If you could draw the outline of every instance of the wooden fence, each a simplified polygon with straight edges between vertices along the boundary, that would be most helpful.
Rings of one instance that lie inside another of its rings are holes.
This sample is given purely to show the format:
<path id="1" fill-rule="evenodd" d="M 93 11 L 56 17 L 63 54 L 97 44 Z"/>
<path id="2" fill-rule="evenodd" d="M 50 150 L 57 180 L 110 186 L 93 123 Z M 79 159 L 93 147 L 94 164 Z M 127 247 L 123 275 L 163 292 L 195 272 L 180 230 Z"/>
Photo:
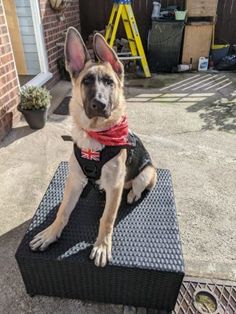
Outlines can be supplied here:
<path id="1" fill-rule="evenodd" d="M 112 0 L 80 0 L 80 14 L 82 35 L 85 40 L 87 39 L 89 34 L 96 30 L 102 30 L 108 22 L 112 7 Z M 217 12 L 218 16 L 216 28 L 216 39 L 227 41 L 231 43 L 236 43 L 236 0 L 218 0 L 218 8 Z M 134 0 L 132 4 L 141 36 L 145 46 L 147 41 L 148 31 L 150 27 L 151 21 L 152 4 L 153 0 Z M 178 5 L 180 9 L 184 9 L 185 0 L 159 0 L 163 7 L 170 5 Z M 119 29 L 118 36 L 124 36 L 124 31 L 121 26 Z"/>
<path id="2" fill-rule="evenodd" d="M 83 38 L 87 39 L 88 35 L 95 30 L 100 30 L 104 29 L 109 19 L 113 3 L 112 0 L 80 0 L 80 11 L 81 29 Z M 152 4 L 153 0 L 134 0 L 132 5 L 137 22 L 139 30 L 141 37 L 145 45 L 147 39 L 148 33 L 149 27 L 150 29 L 151 20 Z M 162 5 L 162 7 L 166 7 L 168 5 L 178 5 L 180 9 L 184 9 L 184 0 L 158 0 Z M 118 36 L 124 36 L 123 24 L 119 29 Z"/>
<path id="3" fill-rule="evenodd" d="M 225 41 L 232 44 L 236 44 L 236 0 L 218 0 L 217 18 L 216 29 L 216 40 L 219 41 Z"/>

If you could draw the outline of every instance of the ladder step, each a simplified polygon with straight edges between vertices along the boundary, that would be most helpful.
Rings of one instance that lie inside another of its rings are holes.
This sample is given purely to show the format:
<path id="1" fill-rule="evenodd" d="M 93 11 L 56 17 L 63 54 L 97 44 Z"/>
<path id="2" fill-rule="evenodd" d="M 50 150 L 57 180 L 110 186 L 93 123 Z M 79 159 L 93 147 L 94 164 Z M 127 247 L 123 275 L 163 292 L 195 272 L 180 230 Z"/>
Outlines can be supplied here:
<path id="1" fill-rule="evenodd" d="M 135 57 L 131 56 L 133 57 L 119 57 L 119 60 L 140 60 L 143 59 L 139 56 L 133 56 Z"/>
<path id="2" fill-rule="evenodd" d="M 132 55 L 132 53 L 130 52 L 121 52 L 116 54 L 119 56 L 121 56 L 124 55 L 122 56 L 127 55 Z M 63 44 L 64 46 L 64 43 Z"/>
<path id="3" fill-rule="evenodd" d="M 123 20 L 126 33 L 130 49 L 130 52 L 118 53 L 118 58 L 121 60 L 140 60 L 145 77 L 149 77 L 151 76 L 145 54 L 140 36 L 133 12 L 131 4 L 131 0 L 113 0 L 114 3 L 111 15 L 108 24 L 105 37 L 108 43 L 113 46 L 116 35 L 119 22 L 120 18 Z"/>

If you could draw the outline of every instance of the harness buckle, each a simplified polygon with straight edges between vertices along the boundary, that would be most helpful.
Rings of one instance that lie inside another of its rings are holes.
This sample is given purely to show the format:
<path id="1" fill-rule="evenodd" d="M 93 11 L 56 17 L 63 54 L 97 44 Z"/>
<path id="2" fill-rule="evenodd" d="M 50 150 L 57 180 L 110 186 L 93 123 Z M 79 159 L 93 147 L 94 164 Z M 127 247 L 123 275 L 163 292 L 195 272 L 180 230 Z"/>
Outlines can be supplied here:
<path id="1" fill-rule="evenodd" d="M 98 170 L 96 166 L 97 165 L 93 165 L 93 167 L 87 166 L 89 165 L 84 165 L 83 167 L 83 171 L 89 179 L 96 179 L 98 172 Z"/>

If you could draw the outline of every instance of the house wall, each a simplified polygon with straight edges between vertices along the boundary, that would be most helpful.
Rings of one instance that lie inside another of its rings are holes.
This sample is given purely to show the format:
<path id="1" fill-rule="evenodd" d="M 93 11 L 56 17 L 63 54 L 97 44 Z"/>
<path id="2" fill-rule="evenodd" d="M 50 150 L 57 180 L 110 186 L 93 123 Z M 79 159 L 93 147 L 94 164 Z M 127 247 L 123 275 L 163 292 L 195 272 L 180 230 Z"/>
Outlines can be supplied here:
<path id="1" fill-rule="evenodd" d="M 63 47 L 58 47 L 56 43 L 64 43 L 65 33 L 69 26 L 73 26 L 79 30 L 80 30 L 79 0 L 71 0 L 69 5 L 64 12 L 64 19 L 60 19 L 61 15 L 54 12 L 51 8 L 48 0 L 39 0 L 40 7 L 43 26 L 44 29 L 45 41 L 47 51 L 49 66 L 49 71 L 53 73 L 53 77 L 47 84 L 48 88 L 52 87 L 60 78 L 60 75 L 58 71 L 57 61 L 64 53 Z"/>
<path id="2" fill-rule="evenodd" d="M 8 133 L 14 123 L 18 121 L 20 116 L 16 108 L 18 101 L 19 85 L 13 53 L 9 33 L 6 22 L 6 18 L 2 0 L 0 0 L 0 140 Z"/>
<path id="3" fill-rule="evenodd" d="M 23 45 L 24 55 L 27 70 L 27 74 L 31 75 L 35 75 L 39 73 L 40 72 L 40 68 L 38 55 L 35 37 L 33 23 L 31 8 L 30 4 L 30 0 L 15 0 L 16 10 L 18 18 L 21 37 Z"/>
<path id="4" fill-rule="evenodd" d="M 3 4 L 3 0 L 0 0 L 0 140 L 2 140 L 12 127 L 20 118 L 20 114 L 16 108 L 19 101 L 19 84 L 13 52 Z M 64 36 L 66 31 L 69 26 L 73 26 L 80 31 L 79 0 L 71 0 L 69 5 L 64 12 L 64 19 L 60 19 L 62 15 L 54 12 L 51 8 L 48 0 L 34 0 L 39 1 L 40 11 L 41 15 L 49 66 L 49 71 L 53 74 L 53 78 L 45 85 L 50 88 L 61 79 L 58 71 L 57 62 L 58 58 L 64 55 L 64 51 L 63 46 L 58 48 L 57 43 L 64 43 Z M 29 0 L 15 0 L 17 5 L 17 10 L 19 14 L 19 22 L 21 26 L 21 30 L 31 29 L 32 20 L 30 18 L 30 12 L 28 6 Z M 35 53 L 35 42 L 33 36 L 29 33 L 21 38 L 26 49 L 26 54 Z M 31 63 L 36 60 L 36 57 L 31 54 L 27 60 Z"/>

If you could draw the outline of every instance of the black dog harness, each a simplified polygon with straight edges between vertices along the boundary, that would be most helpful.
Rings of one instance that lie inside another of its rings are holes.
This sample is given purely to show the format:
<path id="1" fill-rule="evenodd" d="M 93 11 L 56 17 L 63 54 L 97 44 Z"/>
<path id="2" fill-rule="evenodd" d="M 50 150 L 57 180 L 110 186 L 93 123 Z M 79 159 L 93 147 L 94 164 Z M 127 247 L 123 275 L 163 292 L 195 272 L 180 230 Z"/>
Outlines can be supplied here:
<path id="1" fill-rule="evenodd" d="M 84 174 L 88 179 L 88 183 L 82 196 L 88 195 L 87 194 L 92 187 L 98 188 L 96 181 L 100 179 L 101 175 L 102 168 L 104 165 L 106 163 L 117 155 L 123 149 L 127 149 L 127 156 L 126 165 L 127 171 L 126 178 L 126 182 L 131 180 L 135 178 L 145 167 L 152 164 L 150 156 L 138 136 L 130 132 L 128 136 L 128 144 L 117 146 L 105 146 L 102 150 L 98 152 L 94 152 L 90 150 L 84 150 L 80 148 L 74 143 L 74 153 L 79 164 Z"/>

